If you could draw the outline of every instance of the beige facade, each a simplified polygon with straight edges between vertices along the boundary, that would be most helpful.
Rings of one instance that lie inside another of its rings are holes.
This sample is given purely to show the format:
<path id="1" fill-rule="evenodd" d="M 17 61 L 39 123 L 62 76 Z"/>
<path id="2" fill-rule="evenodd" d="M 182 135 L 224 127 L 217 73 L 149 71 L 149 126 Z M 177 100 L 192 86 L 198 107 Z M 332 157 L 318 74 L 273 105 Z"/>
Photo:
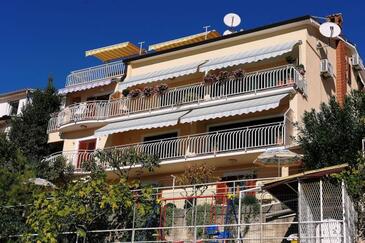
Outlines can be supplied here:
<path id="1" fill-rule="evenodd" d="M 95 139 L 94 149 L 103 149 L 111 147 L 141 147 L 143 151 L 153 148 L 156 153 L 166 153 L 161 160 L 161 166 L 152 173 L 141 173 L 137 168 L 134 175 L 146 180 L 162 184 L 171 182 L 170 175 L 182 173 L 188 164 L 205 163 L 213 165 L 217 168 L 217 175 L 221 177 L 249 173 L 253 173 L 258 177 L 275 177 L 285 173 L 291 174 L 298 171 L 299 167 L 281 168 L 263 167 L 253 163 L 257 156 L 268 149 L 279 147 L 285 147 L 297 151 L 297 145 L 289 138 L 297 133 L 291 124 L 300 121 L 305 111 L 318 108 L 322 102 L 328 102 L 329 98 L 336 94 L 337 63 L 336 43 L 341 40 L 324 38 L 320 35 L 317 22 L 311 18 L 307 18 L 279 24 L 273 27 L 269 27 L 230 36 L 220 37 L 196 44 L 125 59 L 126 71 L 120 82 L 90 89 L 85 89 L 66 94 L 66 107 L 50 122 L 49 143 L 64 140 L 63 154 L 72 154 L 70 162 L 75 163 L 80 157 L 80 142 Z M 262 86 L 247 91 L 239 80 L 232 83 L 228 91 L 216 87 L 218 95 L 210 91 L 206 99 L 207 85 L 202 83 L 207 73 L 199 70 L 209 61 L 223 59 L 235 54 L 266 49 L 272 46 L 291 42 L 296 43 L 290 51 L 277 55 L 273 53 L 261 60 L 242 62 L 216 69 L 211 72 L 217 74 L 221 71 L 232 72 L 240 68 Z M 169 95 L 179 94 L 193 86 L 202 90 L 204 86 L 204 94 L 189 91 L 189 96 L 176 96 L 169 106 L 165 104 L 161 97 L 131 99 L 120 97 L 125 86 L 130 90 L 147 87 L 154 87 L 161 84 L 167 84 Z M 247 111 L 233 112 L 224 114 L 227 110 L 219 111 L 219 107 L 229 104 L 240 104 L 264 102 L 278 94 L 285 95 L 280 98 L 275 106 L 266 106 L 260 109 L 254 106 L 246 107 Z M 204 114 L 209 117 L 191 122 L 183 122 L 184 116 L 194 111 L 198 113 L 200 109 L 217 106 L 217 111 L 210 112 L 222 114 L 209 118 L 213 114 Z M 165 114 L 180 112 L 187 111 L 173 124 L 156 125 L 153 129 L 144 122 L 161 122 L 158 118 Z M 346 83 L 347 91 L 361 88 L 358 82 L 358 73 L 349 65 Z M 166 76 L 167 70 L 174 70 L 184 65 L 188 66 L 194 63 L 199 63 L 196 72 L 173 76 Z M 114 130 L 99 137 L 97 132 L 113 123 L 114 129 L 127 121 L 131 127 L 122 131 Z M 331 77 L 321 76 L 321 62 L 325 58 L 332 64 L 333 70 Z M 304 75 L 294 68 L 294 74 L 285 72 L 286 82 L 276 77 L 273 73 L 283 73 L 299 64 L 303 64 L 306 71 Z M 145 76 L 145 80 L 133 86 L 128 87 L 128 80 Z M 90 101 L 89 97 L 100 97 L 110 95 L 109 100 L 101 102 Z M 347 50 L 348 61 L 354 53 L 354 49 L 349 46 Z M 207 141 L 214 138 L 224 142 L 217 145 Z M 236 141 L 247 138 L 253 140 L 242 145 Z M 160 73 L 166 75 L 161 78 L 147 78 Z M 232 129 L 242 136 L 237 140 Z M 203 150 L 199 147 L 199 143 L 207 147 Z M 276 130 L 272 130 L 274 125 L 281 126 Z M 184 103 L 186 97 L 192 100 Z M 133 127 L 141 122 L 143 126 Z M 162 141 L 146 140 L 156 138 Z M 151 146 L 143 145 L 150 141 Z M 233 140 L 236 145 L 229 145 Z M 144 108 L 136 108 L 138 104 Z M 291 58 L 293 63 L 287 63 Z M 172 137 L 162 137 L 167 134 Z M 219 136 L 225 136 L 223 141 Z M 196 99 L 197 94 L 202 96 Z"/>
<path id="2" fill-rule="evenodd" d="M 32 91 L 31 89 L 22 89 L 24 90 L 19 90 L 6 93 L 0 94 L 0 131 L 3 132 L 7 133 L 10 129 L 10 125 L 9 123 L 12 116 L 16 116 L 21 114 L 22 110 L 30 101 L 31 95 L 30 95 Z"/>

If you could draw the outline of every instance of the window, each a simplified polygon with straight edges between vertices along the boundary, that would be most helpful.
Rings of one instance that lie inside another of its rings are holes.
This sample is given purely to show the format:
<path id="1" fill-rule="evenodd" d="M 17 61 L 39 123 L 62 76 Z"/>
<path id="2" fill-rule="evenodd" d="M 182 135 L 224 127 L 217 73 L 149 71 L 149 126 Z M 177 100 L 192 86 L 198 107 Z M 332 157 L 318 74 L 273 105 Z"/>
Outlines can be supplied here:
<path id="1" fill-rule="evenodd" d="M 177 136 L 177 132 L 172 132 L 174 133 L 168 133 L 157 135 L 152 136 L 148 136 L 144 137 L 144 142 L 146 143 L 147 141 L 147 143 L 152 141 L 166 139 L 172 138 L 176 138 Z"/>
<path id="2" fill-rule="evenodd" d="M 95 96 L 89 97 L 88 96 L 87 101 L 93 101 L 98 100 L 96 101 L 101 100 L 109 100 L 109 96 L 111 95 L 107 94 L 105 95 L 99 96 Z"/>
<path id="3" fill-rule="evenodd" d="M 71 105 L 74 104 L 82 102 L 81 101 L 81 97 L 73 97 L 71 100 Z"/>
<path id="4" fill-rule="evenodd" d="M 282 122 L 284 118 L 282 117 L 277 117 L 273 118 L 260 120 L 251 121 L 241 122 L 232 123 L 220 125 L 216 125 L 209 127 L 209 132 L 213 132 L 218 131 L 230 129 L 236 129 L 244 127 L 251 126 L 262 125 L 271 123 Z"/>

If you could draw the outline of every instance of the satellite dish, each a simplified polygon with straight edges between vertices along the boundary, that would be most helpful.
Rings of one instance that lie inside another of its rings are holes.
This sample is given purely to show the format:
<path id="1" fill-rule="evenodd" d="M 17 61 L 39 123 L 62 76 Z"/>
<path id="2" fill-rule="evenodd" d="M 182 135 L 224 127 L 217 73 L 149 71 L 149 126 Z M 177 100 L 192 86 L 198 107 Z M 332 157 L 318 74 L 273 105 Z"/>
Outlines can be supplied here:
<path id="1" fill-rule="evenodd" d="M 224 31 L 223 35 L 226 36 L 224 35 L 229 35 L 233 33 L 231 30 L 228 30 Z"/>
<path id="2" fill-rule="evenodd" d="M 319 29 L 321 34 L 326 37 L 331 38 L 333 38 L 339 36 L 341 33 L 341 28 L 336 24 L 332 22 L 328 22 L 321 24 Z"/>
<path id="3" fill-rule="evenodd" d="M 241 19 L 240 16 L 234 13 L 230 13 L 225 15 L 223 20 L 225 24 L 226 25 L 231 28 L 236 27 L 241 23 Z"/>

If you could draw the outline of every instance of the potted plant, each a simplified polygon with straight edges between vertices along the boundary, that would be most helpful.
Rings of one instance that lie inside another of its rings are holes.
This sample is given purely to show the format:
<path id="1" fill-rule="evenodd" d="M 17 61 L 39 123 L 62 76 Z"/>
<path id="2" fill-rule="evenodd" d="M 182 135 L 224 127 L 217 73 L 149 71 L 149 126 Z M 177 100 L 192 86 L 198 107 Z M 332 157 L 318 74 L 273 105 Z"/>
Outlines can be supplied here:
<path id="1" fill-rule="evenodd" d="M 300 64 L 296 67 L 297 69 L 301 75 L 305 75 L 306 71 L 304 65 L 302 64 Z"/>
<path id="2" fill-rule="evenodd" d="M 157 85 L 155 88 L 155 90 L 159 95 L 163 95 L 168 89 L 168 85 L 166 84 L 159 84 L 161 85 Z"/>
<path id="3" fill-rule="evenodd" d="M 219 83 L 224 83 L 229 77 L 229 73 L 226 71 L 220 71 L 217 78 Z"/>
<path id="4" fill-rule="evenodd" d="M 241 78 L 245 75 L 245 71 L 244 70 L 240 68 L 241 69 L 238 69 L 234 71 L 233 71 L 231 76 L 232 76 L 236 79 Z"/>
<path id="5" fill-rule="evenodd" d="M 216 75 L 212 74 L 213 73 L 208 73 L 204 78 L 203 80 L 205 84 L 211 84 L 217 81 L 217 79 Z"/>
<path id="6" fill-rule="evenodd" d="M 129 95 L 131 98 L 135 98 L 139 97 L 142 91 L 139 89 L 133 89 L 135 90 L 131 90 L 129 94 Z"/>
<path id="7" fill-rule="evenodd" d="M 152 87 L 148 86 L 143 89 L 143 93 L 145 97 L 151 97 L 153 95 L 154 91 L 154 89 Z"/>
<path id="8" fill-rule="evenodd" d="M 130 94 L 130 90 L 128 89 L 124 89 L 122 92 L 123 96 L 126 97 Z"/>

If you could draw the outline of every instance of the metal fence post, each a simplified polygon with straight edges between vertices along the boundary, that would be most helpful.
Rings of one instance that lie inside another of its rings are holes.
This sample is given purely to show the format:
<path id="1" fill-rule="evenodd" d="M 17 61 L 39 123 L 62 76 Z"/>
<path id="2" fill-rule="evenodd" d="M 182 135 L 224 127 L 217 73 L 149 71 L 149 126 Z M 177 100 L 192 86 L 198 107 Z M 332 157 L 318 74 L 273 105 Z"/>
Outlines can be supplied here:
<path id="1" fill-rule="evenodd" d="M 132 226 L 132 233 L 131 242 L 133 243 L 135 240 L 135 213 L 136 205 L 134 202 L 133 211 L 133 217 L 132 221 L 133 219 Z"/>
<path id="2" fill-rule="evenodd" d="M 237 233 L 237 242 L 238 240 L 238 243 L 241 238 L 241 218 L 242 214 L 241 216 L 242 204 L 242 191 L 239 191 L 239 198 L 238 213 L 238 220 L 237 224 L 238 222 Z"/>
<path id="3" fill-rule="evenodd" d="M 262 240 L 263 236 L 263 218 L 262 203 L 263 194 L 262 190 L 259 191 L 261 192 L 260 199 L 260 243 L 264 242 L 262 241 L 263 239 Z"/>
<path id="4" fill-rule="evenodd" d="M 342 223 L 343 229 L 343 240 L 344 238 L 343 242 L 346 243 L 347 243 L 346 226 L 346 216 L 345 212 L 346 208 L 345 201 L 345 185 L 343 180 L 341 183 L 342 201 L 342 209 L 343 225 Z"/>
<path id="5" fill-rule="evenodd" d="M 197 221 L 196 223 L 197 217 L 197 196 L 196 187 L 194 184 L 193 188 L 194 192 L 193 196 L 194 194 L 193 208 L 192 212 L 194 213 L 194 224 L 193 222 L 194 228 L 194 243 L 196 242 L 197 238 Z"/>
<path id="6" fill-rule="evenodd" d="M 320 223 L 319 227 L 320 231 L 320 241 L 322 241 L 322 232 L 323 216 L 323 182 L 321 178 L 319 182 L 320 184 Z"/>

